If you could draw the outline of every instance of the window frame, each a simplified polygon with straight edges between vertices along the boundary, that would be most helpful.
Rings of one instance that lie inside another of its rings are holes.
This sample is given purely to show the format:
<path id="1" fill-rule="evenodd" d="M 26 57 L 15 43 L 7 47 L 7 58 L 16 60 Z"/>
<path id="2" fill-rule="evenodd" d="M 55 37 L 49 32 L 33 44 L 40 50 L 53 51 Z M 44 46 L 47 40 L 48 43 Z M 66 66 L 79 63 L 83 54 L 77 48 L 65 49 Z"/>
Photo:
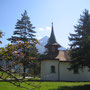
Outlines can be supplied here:
<path id="1" fill-rule="evenodd" d="M 52 73 L 56 73 L 55 66 L 53 64 L 50 68 L 51 72 Z"/>

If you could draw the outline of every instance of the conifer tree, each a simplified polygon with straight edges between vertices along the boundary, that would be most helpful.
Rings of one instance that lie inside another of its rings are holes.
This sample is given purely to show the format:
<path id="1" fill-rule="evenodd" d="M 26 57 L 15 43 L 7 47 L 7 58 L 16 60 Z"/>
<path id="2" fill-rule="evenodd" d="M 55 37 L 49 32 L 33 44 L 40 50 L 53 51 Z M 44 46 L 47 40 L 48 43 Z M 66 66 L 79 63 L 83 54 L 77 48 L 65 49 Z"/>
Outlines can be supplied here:
<path id="1" fill-rule="evenodd" d="M 22 15 L 21 19 L 17 21 L 15 29 L 16 29 L 14 32 L 14 36 L 13 36 L 10 38 L 7 39 L 13 43 L 16 43 L 17 40 L 19 40 L 23 42 L 30 41 L 31 39 L 31 41 L 36 39 L 34 37 L 36 36 L 33 34 L 37 33 L 32 29 L 34 29 L 36 28 L 32 26 L 34 25 L 32 25 L 30 20 L 28 19 L 30 19 L 27 14 L 27 13 L 26 9 L 25 11 Z"/>
<path id="2" fill-rule="evenodd" d="M 80 69 L 81 68 L 82 69 L 86 66 L 90 68 L 90 16 L 89 11 L 85 9 L 85 12 L 84 10 L 83 15 L 81 15 L 78 23 L 75 27 L 74 25 L 75 30 L 75 34 L 70 34 L 69 40 L 71 41 L 70 48 L 70 56 L 72 61 L 71 62 L 71 69 L 74 68 L 79 68 Z"/>
<path id="3" fill-rule="evenodd" d="M 0 31 L 0 38 L 2 38 L 2 36 L 3 34 L 1 30 Z M 0 39 L 0 45 L 2 42 Z"/>
<path id="4" fill-rule="evenodd" d="M 25 71 L 28 66 L 29 63 L 30 65 L 31 61 L 30 59 L 33 58 L 33 59 L 36 58 L 37 52 L 37 50 L 35 46 L 37 44 L 37 40 L 35 38 L 35 33 L 37 33 L 33 30 L 36 28 L 32 26 L 34 25 L 32 25 L 30 19 L 27 14 L 27 13 L 26 9 L 25 11 L 22 15 L 21 19 L 17 21 L 15 29 L 16 29 L 14 32 L 13 36 L 10 38 L 7 39 L 10 41 L 12 42 L 10 43 L 14 43 L 18 42 L 18 48 L 21 52 L 19 53 L 23 53 L 24 57 L 21 59 L 21 63 L 23 63 L 23 72 L 24 70 L 23 78 L 25 78 L 25 72 L 27 71 Z M 28 48 L 29 47 L 31 48 Z"/>

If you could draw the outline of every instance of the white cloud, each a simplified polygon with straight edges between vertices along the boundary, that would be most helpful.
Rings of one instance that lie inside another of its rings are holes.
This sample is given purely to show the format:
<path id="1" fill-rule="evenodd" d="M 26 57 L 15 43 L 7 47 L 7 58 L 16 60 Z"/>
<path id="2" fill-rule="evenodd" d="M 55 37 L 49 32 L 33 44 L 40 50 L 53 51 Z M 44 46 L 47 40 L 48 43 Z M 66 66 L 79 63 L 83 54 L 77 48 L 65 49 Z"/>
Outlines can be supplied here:
<path id="1" fill-rule="evenodd" d="M 38 40 L 42 38 L 43 37 L 38 37 Z"/>
<path id="2" fill-rule="evenodd" d="M 42 28 L 37 28 L 41 31 L 44 31 L 44 29 Z"/>
<path id="3" fill-rule="evenodd" d="M 37 29 L 40 31 L 50 31 L 51 29 L 51 27 L 49 26 L 44 27 L 46 28 L 41 28 L 41 27 Z"/>
<path id="4" fill-rule="evenodd" d="M 48 31 L 52 30 L 51 29 L 51 27 L 47 26 L 46 29 Z"/>

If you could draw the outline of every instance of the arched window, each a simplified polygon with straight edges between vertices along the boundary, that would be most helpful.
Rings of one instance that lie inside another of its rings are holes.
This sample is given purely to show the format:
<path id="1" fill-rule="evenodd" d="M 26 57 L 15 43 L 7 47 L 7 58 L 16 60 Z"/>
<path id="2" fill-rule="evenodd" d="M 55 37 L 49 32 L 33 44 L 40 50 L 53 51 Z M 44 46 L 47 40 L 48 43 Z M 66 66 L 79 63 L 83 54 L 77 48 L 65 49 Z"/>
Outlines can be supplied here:
<path id="1" fill-rule="evenodd" d="M 51 66 L 51 73 L 55 73 L 55 66 Z"/>

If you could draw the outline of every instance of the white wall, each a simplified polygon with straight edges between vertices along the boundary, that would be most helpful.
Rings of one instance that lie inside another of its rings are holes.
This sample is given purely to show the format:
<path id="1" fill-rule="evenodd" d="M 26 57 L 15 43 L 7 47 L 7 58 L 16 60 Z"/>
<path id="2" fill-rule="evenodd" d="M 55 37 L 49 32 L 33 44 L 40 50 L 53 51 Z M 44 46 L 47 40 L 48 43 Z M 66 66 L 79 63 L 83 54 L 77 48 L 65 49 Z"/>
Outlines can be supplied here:
<path id="1" fill-rule="evenodd" d="M 70 71 L 66 68 L 69 68 L 70 65 L 69 62 L 60 62 L 57 60 L 44 60 L 42 61 L 41 62 L 41 80 L 54 80 L 69 81 L 90 81 L 90 72 L 88 72 L 88 68 L 86 67 L 83 71 L 79 71 L 79 73 L 78 74 L 74 74 L 73 71 Z M 55 73 L 51 73 L 51 66 L 54 65 L 56 70 L 55 69 L 56 72 Z M 59 68 L 59 70 L 57 69 Z M 58 66 L 59 64 L 59 67 Z"/>
<path id="2" fill-rule="evenodd" d="M 41 61 L 41 80 L 58 80 L 58 65 L 59 61 L 57 60 L 43 60 L 45 61 Z M 54 65 L 55 66 L 55 70 L 56 72 L 55 73 L 51 73 L 51 66 Z"/>
<path id="3" fill-rule="evenodd" d="M 60 80 L 67 81 L 90 81 L 90 72 L 88 72 L 88 68 L 86 66 L 85 69 L 83 71 L 81 70 L 80 69 L 78 74 L 74 74 L 72 69 L 72 71 L 69 71 L 67 68 L 71 65 L 67 62 L 60 62 L 60 66 L 59 64 L 60 68 L 59 66 L 60 72 Z"/>

